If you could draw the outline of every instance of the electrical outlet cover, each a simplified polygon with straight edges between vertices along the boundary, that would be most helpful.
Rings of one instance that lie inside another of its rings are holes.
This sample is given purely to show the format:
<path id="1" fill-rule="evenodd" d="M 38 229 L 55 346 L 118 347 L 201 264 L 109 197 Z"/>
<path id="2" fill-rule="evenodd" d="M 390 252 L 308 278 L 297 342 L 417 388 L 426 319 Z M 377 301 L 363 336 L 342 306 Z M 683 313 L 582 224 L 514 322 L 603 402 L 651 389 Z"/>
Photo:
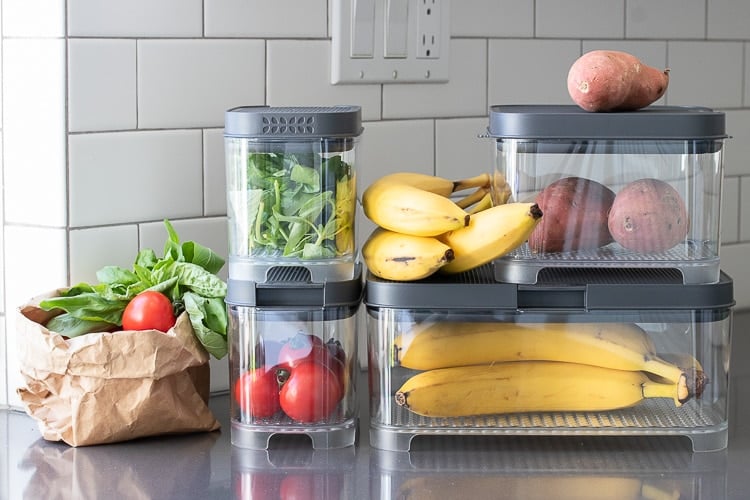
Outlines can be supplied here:
<path id="1" fill-rule="evenodd" d="M 449 79 L 450 29 L 450 0 L 407 0 L 407 34 L 406 53 L 401 57 L 385 57 L 386 11 L 390 0 L 375 0 L 372 57 L 352 56 L 353 6 L 357 0 L 332 0 L 332 29 L 331 84 L 358 83 L 446 83 Z"/>

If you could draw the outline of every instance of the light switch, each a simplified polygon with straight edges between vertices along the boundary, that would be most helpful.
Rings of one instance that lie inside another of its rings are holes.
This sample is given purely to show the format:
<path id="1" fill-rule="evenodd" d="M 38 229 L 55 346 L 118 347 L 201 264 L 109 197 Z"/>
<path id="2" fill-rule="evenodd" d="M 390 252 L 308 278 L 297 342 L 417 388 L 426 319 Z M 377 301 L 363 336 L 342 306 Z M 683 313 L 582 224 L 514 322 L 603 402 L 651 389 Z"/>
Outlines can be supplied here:
<path id="1" fill-rule="evenodd" d="M 407 58 L 408 11 L 408 0 L 386 0 L 385 25 L 385 38 L 384 55 L 388 58 Z"/>
<path id="2" fill-rule="evenodd" d="M 374 53 L 375 6 L 375 0 L 352 0 L 351 57 L 372 58 Z"/>

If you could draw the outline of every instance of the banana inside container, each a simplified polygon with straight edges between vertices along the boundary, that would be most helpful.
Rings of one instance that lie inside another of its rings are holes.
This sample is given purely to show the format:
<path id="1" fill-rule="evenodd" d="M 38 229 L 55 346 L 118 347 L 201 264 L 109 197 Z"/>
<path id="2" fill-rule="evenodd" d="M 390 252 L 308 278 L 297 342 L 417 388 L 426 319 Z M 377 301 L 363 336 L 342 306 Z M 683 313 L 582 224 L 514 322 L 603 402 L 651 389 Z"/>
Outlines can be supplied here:
<path id="1" fill-rule="evenodd" d="M 698 360 L 686 353 L 660 354 L 646 331 L 634 324 L 602 323 L 533 323 L 455 322 L 446 321 L 420 324 L 396 337 L 393 346 L 394 361 L 403 367 L 420 371 L 408 379 L 395 393 L 395 403 L 417 414 L 432 417 L 461 417 L 508 413 L 556 411 L 606 411 L 634 406 L 649 398 L 670 398 L 678 408 L 692 398 L 700 398 L 708 379 Z"/>

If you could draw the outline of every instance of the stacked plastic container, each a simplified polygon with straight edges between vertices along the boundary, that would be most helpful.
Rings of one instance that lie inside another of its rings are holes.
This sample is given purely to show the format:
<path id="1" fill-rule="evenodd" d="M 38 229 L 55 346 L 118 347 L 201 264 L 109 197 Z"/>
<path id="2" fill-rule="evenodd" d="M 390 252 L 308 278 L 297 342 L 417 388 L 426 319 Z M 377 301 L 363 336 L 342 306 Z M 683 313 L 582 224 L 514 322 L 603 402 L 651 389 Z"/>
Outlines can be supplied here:
<path id="1" fill-rule="evenodd" d="M 379 449 L 407 451 L 414 437 L 445 434 L 490 435 L 544 435 L 687 436 L 697 452 L 726 448 L 728 432 L 728 388 L 733 288 L 732 279 L 721 271 L 719 258 L 725 115 L 707 108 L 652 106 L 635 112 L 588 113 L 575 106 L 492 106 L 487 134 L 496 145 L 492 190 L 499 200 L 537 202 L 545 215 L 527 244 L 489 265 L 453 277 L 437 275 L 418 282 L 393 282 L 366 276 L 366 298 L 371 386 L 371 444 Z M 585 382 L 574 384 L 581 394 L 574 397 L 551 375 L 569 367 L 543 366 L 536 382 L 531 371 L 519 370 L 511 381 L 485 382 L 498 363 L 529 363 L 536 360 L 598 366 L 616 359 L 607 369 L 635 372 L 623 376 L 635 389 L 635 398 L 626 402 L 623 385 L 604 391 L 603 379 L 621 377 L 612 371 L 593 372 L 582 365 L 578 371 Z M 572 331 L 598 344 L 605 337 L 611 347 L 587 359 L 562 339 Z M 661 389 L 678 379 L 689 386 L 680 397 L 671 397 Z M 459 334 L 482 345 L 450 344 Z M 450 387 L 440 391 L 422 390 L 446 379 Z M 627 366 L 619 358 L 632 356 L 639 352 L 641 360 Z M 513 407 L 529 393 L 533 405 Z M 599 404 L 596 398 L 617 393 L 617 398 Z M 678 375 L 648 368 L 655 362 Z M 548 382 L 549 390 L 541 392 L 539 379 Z M 519 355 L 506 347 L 513 342 Z M 498 403 L 495 398 L 507 398 L 509 403 Z"/>
<path id="2" fill-rule="evenodd" d="M 357 428 L 356 384 L 356 314 L 362 299 L 362 270 L 356 259 L 355 218 L 356 190 L 356 146 L 362 131 L 360 107 L 353 106 L 310 107 L 276 107 L 252 106 L 229 109 L 225 116 L 225 150 L 227 185 L 229 253 L 227 302 L 230 338 L 231 442 L 240 448 L 267 449 L 274 434 L 302 434 L 310 436 L 314 448 L 338 448 L 354 445 Z"/>

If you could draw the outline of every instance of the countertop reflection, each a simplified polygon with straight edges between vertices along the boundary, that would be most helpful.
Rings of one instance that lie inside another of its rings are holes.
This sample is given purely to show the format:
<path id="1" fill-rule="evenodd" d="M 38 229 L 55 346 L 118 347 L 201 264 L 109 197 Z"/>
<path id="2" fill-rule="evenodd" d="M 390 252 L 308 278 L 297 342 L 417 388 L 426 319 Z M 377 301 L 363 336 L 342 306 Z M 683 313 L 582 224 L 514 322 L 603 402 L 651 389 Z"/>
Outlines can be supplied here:
<path id="1" fill-rule="evenodd" d="M 145 439 L 117 444 L 75 448 L 42 440 L 35 422 L 23 413 L 0 410 L 0 499 L 256 499 L 446 499 L 455 498 L 490 499 L 594 499 L 746 499 L 750 490 L 750 424 L 750 391 L 745 388 L 750 379 L 746 372 L 731 380 L 729 448 L 718 452 L 694 453 L 689 439 L 676 437 L 553 437 L 433 436 L 415 438 L 409 453 L 379 450 L 369 446 L 367 396 L 360 391 L 360 430 L 356 447 L 331 450 L 314 450 L 306 436 L 273 436 L 268 452 L 235 448 L 230 443 L 228 395 L 212 396 L 210 407 L 222 425 L 222 431 Z M 750 325 L 750 314 L 735 315 L 734 335 L 744 335 Z"/>

